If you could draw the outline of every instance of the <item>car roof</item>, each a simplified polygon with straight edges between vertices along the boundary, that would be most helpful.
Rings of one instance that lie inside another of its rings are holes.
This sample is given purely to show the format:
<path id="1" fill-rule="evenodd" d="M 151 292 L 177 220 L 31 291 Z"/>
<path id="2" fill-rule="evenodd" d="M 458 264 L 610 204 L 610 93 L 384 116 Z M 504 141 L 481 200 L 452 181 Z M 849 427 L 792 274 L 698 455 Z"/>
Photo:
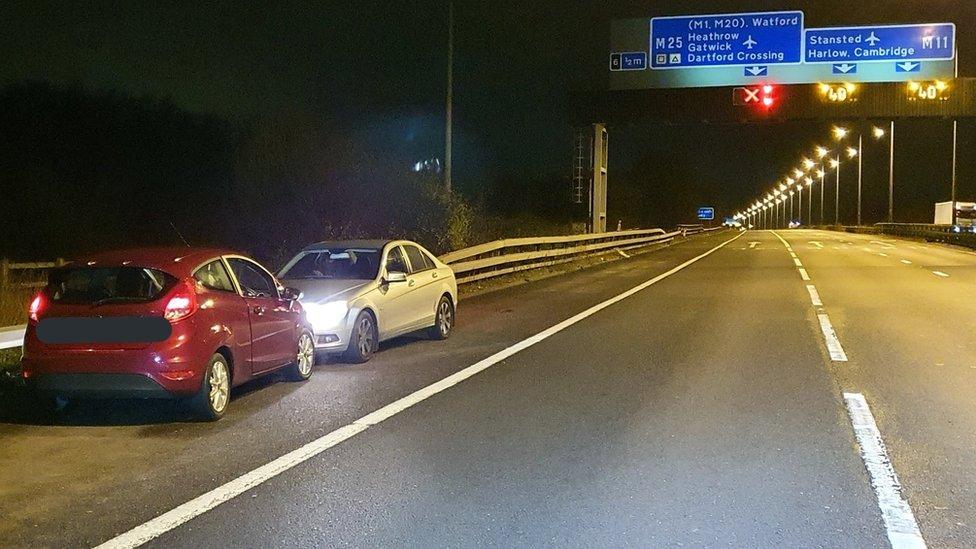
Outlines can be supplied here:
<path id="1" fill-rule="evenodd" d="M 155 247 L 135 248 L 107 251 L 90 254 L 69 263 L 65 266 L 93 265 L 111 266 L 130 265 L 158 269 L 180 278 L 190 276 L 194 270 L 202 263 L 215 257 L 229 255 L 243 255 L 233 250 L 213 247 L 173 247 Z"/>
<path id="2" fill-rule="evenodd" d="M 306 246 L 302 251 L 314 251 L 329 250 L 335 248 L 348 248 L 381 249 L 394 240 L 389 239 L 361 239 L 357 240 L 345 240 L 323 241 Z"/>

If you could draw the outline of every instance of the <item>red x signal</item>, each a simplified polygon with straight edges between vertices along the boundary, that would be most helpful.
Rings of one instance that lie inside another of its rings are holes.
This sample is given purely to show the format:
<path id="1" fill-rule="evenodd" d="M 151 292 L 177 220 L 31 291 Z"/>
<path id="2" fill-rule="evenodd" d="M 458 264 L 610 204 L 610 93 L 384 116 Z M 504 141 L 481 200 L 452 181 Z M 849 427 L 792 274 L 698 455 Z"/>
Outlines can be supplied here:
<path id="1" fill-rule="evenodd" d="M 757 86 L 739 87 L 733 88 L 733 105 L 738 106 L 746 106 L 753 105 L 769 111 L 776 103 L 776 85 L 768 85 Z"/>

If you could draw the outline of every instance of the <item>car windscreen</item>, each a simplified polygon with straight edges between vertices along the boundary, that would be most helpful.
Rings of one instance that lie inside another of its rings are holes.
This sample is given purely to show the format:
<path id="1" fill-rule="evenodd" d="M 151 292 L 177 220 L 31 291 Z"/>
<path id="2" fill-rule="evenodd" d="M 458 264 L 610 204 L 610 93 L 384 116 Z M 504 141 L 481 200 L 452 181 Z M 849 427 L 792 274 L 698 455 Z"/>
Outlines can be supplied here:
<path id="1" fill-rule="evenodd" d="M 52 271 L 45 291 L 52 301 L 67 304 L 84 304 L 121 303 L 125 302 L 132 303 L 154 301 L 166 293 L 176 281 L 175 277 L 157 269 L 126 266 L 114 267 L 69 267 Z"/>
<path id="2" fill-rule="evenodd" d="M 375 279 L 378 273 L 381 250 L 360 248 L 352 249 L 337 248 L 328 250 L 318 250 L 305 252 L 296 260 L 282 273 L 281 278 L 286 279 L 337 279 L 368 280 Z"/>

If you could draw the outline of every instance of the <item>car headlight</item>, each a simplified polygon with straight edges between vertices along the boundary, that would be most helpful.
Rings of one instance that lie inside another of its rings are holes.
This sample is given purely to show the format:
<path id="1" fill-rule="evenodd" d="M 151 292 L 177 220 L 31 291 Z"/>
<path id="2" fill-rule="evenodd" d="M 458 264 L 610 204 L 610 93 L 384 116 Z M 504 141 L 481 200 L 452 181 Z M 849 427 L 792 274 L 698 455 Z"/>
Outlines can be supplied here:
<path id="1" fill-rule="evenodd" d="M 324 330 L 336 327 L 345 317 L 348 311 L 348 303 L 345 301 L 334 301 L 323 304 L 308 303 L 303 306 L 308 320 L 316 331 Z"/>

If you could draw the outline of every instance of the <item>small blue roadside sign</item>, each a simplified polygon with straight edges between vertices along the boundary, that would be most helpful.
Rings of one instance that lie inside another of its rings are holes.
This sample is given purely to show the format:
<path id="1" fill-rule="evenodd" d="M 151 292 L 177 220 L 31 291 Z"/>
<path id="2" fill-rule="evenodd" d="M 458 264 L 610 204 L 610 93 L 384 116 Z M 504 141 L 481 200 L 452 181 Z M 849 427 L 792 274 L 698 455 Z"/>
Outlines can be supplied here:
<path id="1" fill-rule="evenodd" d="M 699 220 L 714 220 L 714 207 L 700 207 L 698 210 L 697 216 Z"/>
<path id="2" fill-rule="evenodd" d="M 611 71 L 623 71 L 644 70 L 647 66 L 647 56 L 646 52 L 622 52 L 611 54 L 611 60 L 610 67 Z"/>
<path id="3" fill-rule="evenodd" d="M 771 12 L 713 15 L 658 17 L 652 18 L 650 36 L 651 69 L 730 66 L 763 66 L 775 64 L 793 64 L 802 62 L 803 13 L 799 11 Z"/>
<path id="4" fill-rule="evenodd" d="M 844 27 L 809 29 L 804 30 L 805 63 L 852 63 L 868 61 L 905 61 L 950 60 L 954 58 L 955 42 L 955 25 L 949 23 L 863 27 Z"/>

